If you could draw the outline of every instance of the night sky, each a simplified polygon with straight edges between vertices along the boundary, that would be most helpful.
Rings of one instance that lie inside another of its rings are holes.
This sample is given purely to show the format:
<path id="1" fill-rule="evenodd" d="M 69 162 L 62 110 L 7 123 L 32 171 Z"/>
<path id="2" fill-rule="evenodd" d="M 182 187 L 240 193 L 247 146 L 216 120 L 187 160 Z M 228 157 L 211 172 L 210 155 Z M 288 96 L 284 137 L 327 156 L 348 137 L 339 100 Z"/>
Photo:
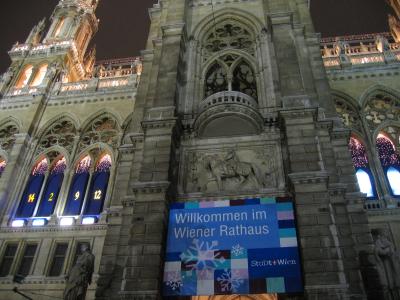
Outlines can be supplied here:
<path id="1" fill-rule="evenodd" d="M 94 42 L 97 46 L 97 59 L 127 57 L 139 55 L 139 51 L 144 48 L 148 31 L 149 21 L 147 9 L 153 5 L 158 0 L 101 0 L 96 14 L 100 20 L 100 27 Z M 341 35 L 367 33 L 388 31 L 387 15 L 391 10 L 384 0 L 311 0 L 311 9 L 316 29 L 323 37 Z M 59 0 L 13 0 L 11 1 L 3 1 L 0 20 L 0 72 L 4 72 L 10 63 L 7 52 L 16 41 L 24 42 L 33 26 L 39 22 L 43 17 L 49 17 Z"/>

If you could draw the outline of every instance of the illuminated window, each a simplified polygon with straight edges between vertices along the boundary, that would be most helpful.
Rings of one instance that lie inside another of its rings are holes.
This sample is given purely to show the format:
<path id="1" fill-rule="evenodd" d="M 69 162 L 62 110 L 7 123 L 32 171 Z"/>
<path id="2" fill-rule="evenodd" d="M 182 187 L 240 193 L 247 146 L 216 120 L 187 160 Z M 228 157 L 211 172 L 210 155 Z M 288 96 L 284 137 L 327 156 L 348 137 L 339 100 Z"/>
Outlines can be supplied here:
<path id="1" fill-rule="evenodd" d="M 104 154 L 100 159 L 96 166 L 96 168 L 91 180 L 91 184 L 88 196 L 88 200 L 85 208 L 84 215 L 98 215 L 102 212 L 105 197 L 107 190 L 109 180 L 111 164 L 111 156 L 108 154 Z"/>
<path id="2" fill-rule="evenodd" d="M 44 182 L 47 170 L 48 170 L 48 165 L 47 158 L 43 158 L 36 164 L 32 171 L 27 184 L 18 208 L 16 215 L 17 218 L 25 218 L 32 217 Z"/>
<path id="3" fill-rule="evenodd" d="M 21 88 L 25 87 L 28 83 L 31 77 L 33 69 L 33 66 L 31 65 L 29 65 L 25 67 L 21 73 L 21 74 L 15 86 L 17 88 Z"/>
<path id="4" fill-rule="evenodd" d="M 34 78 L 31 84 L 31 86 L 38 86 L 42 83 L 45 76 L 47 72 L 48 65 L 46 64 L 45 64 L 41 66 L 40 67 L 36 73 Z"/>
<path id="5" fill-rule="evenodd" d="M 66 205 L 64 209 L 63 215 L 80 215 L 85 197 L 86 192 L 88 183 L 90 178 L 90 169 L 92 162 L 92 158 L 88 155 L 81 159 L 76 168 L 74 176 L 69 191 Z"/>
<path id="6" fill-rule="evenodd" d="M 59 37 L 61 33 L 63 26 L 65 22 L 65 18 L 61 18 L 58 23 L 54 32 L 54 37 Z"/>
<path id="7" fill-rule="evenodd" d="M 59 194 L 62 184 L 64 176 L 64 172 L 66 168 L 66 161 L 64 157 L 61 157 L 54 163 L 50 171 L 50 173 L 47 179 L 44 191 L 42 195 L 41 199 L 36 216 L 43 217 L 47 217 L 52 215 L 58 199 Z"/>
<path id="8" fill-rule="evenodd" d="M 107 190 L 110 174 L 111 164 L 111 156 L 108 154 L 102 154 L 93 171 L 91 171 L 91 167 L 92 161 L 89 155 L 82 159 L 79 163 L 72 182 L 69 193 L 66 206 L 63 215 L 78 215 L 82 214 L 88 216 L 98 216 L 102 211 Z"/>
<path id="9" fill-rule="evenodd" d="M 356 175 L 359 186 L 361 192 L 367 194 L 367 198 L 375 198 L 376 196 L 375 190 L 373 182 L 373 177 L 370 169 L 367 155 L 365 147 L 357 138 L 351 136 L 349 143 L 349 149 L 351 153 L 353 164 L 356 170 Z"/>
<path id="10" fill-rule="evenodd" d="M 7 163 L 6 162 L 3 158 L 0 157 L 0 176 L 1 176 L 5 169 Z"/>
<path id="11" fill-rule="evenodd" d="M 383 168 L 391 190 L 392 196 L 400 196 L 400 157 L 393 142 L 386 136 L 383 134 L 379 134 L 376 141 L 376 146 L 381 164 Z"/>

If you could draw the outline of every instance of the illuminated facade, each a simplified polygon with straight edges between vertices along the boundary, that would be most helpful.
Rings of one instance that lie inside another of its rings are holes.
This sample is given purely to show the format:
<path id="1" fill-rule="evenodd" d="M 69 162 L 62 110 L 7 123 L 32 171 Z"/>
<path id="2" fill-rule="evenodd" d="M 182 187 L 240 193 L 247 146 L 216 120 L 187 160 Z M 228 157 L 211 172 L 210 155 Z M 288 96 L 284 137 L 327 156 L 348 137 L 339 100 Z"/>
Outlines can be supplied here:
<path id="1" fill-rule="evenodd" d="M 26 276 L 20 290 L 33 297 L 61 297 L 66 273 L 73 263 L 81 243 L 89 243 L 96 258 L 93 284 L 89 287 L 87 299 L 160 299 L 168 204 L 176 201 L 238 199 L 261 197 L 292 197 L 295 203 L 305 294 L 293 295 L 258 294 L 254 295 L 194 296 L 191 300 L 347 299 L 398 299 L 400 283 L 396 282 L 396 251 L 400 246 L 400 157 L 398 152 L 400 129 L 400 46 L 394 26 L 396 17 L 391 17 L 392 34 L 355 36 L 320 40 L 313 28 L 306 1 L 282 0 L 211 1 L 207 0 L 162 0 L 150 10 L 151 24 L 147 47 L 139 58 L 95 62 L 95 50 L 87 50 L 98 24 L 95 12 L 99 0 L 61 0 L 54 11 L 49 30 L 44 33 L 44 20 L 34 27 L 25 43 L 14 45 L 9 53 L 13 63 L 0 81 L 0 198 L 0 298 L 19 299 L 12 291 L 14 273 Z M 393 255 L 377 255 L 380 236 L 386 236 Z M 224 174 L 215 165 L 230 168 Z M 388 260 L 394 269 L 387 269 Z"/>

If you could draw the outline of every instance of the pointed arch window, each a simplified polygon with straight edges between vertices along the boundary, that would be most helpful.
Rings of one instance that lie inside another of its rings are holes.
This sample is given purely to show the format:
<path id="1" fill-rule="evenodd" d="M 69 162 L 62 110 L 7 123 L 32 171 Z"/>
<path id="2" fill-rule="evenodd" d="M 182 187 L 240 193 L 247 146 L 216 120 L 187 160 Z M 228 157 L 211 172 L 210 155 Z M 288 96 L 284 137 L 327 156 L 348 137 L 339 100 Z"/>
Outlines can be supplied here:
<path id="1" fill-rule="evenodd" d="M 29 65 L 25 67 L 21 73 L 20 76 L 17 81 L 15 87 L 17 88 L 21 88 L 25 87 L 28 83 L 31 77 L 33 70 L 33 66 L 31 65 Z"/>
<path id="2" fill-rule="evenodd" d="M 82 214 L 88 216 L 98 216 L 102 211 L 106 194 L 107 192 L 110 175 L 111 165 L 112 167 L 111 156 L 108 154 L 102 154 L 100 157 L 92 172 L 92 159 L 90 155 L 85 156 L 79 163 L 72 181 L 65 209 L 63 215 L 66 216 L 74 216 Z"/>
<path id="3" fill-rule="evenodd" d="M 39 198 L 48 168 L 48 162 L 46 156 L 39 161 L 35 165 L 30 175 L 24 192 L 19 206 L 17 210 L 16 217 L 19 218 L 27 218 L 32 217 Z"/>
<path id="4" fill-rule="evenodd" d="M 43 81 L 47 72 L 48 66 L 48 64 L 42 64 L 37 71 L 33 80 L 31 84 L 32 87 L 35 87 L 40 85 Z"/>
<path id="5" fill-rule="evenodd" d="M 79 162 L 77 166 L 71 183 L 66 205 L 64 209 L 63 215 L 79 215 L 81 212 L 90 176 L 90 169 L 92 164 L 92 160 L 89 154 L 85 156 Z"/>
<path id="6" fill-rule="evenodd" d="M 90 189 L 88 196 L 88 200 L 85 208 L 84 215 L 99 215 L 102 211 L 108 185 L 110 174 L 110 170 L 112 165 L 111 158 L 110 154 L 104 154 L 100 159 L 97 164 L 95 170 L 92 177 Z"/>
<path id="7" fill-rule="evenodd" d="M 65 22 L 65 17 L 62 17 L 58 22 L 54 32 L 54 37 L 59 37 L 61 34 L 63 26 Z"/>
<path id="8" fill-rule="evenodd" d="M 372 199 L 376 198 L 376 194 L 373 176 L 371 172 L 369 164 L 365 146 L 355 137 L 351 137 L 349 143 L 349 149 L 351 153 L 353 164 L 356 170 L 356 175 L 359 186 L 361 192 L 366 194 L 368 199 Z"/>
<path id="9" fill-rule="evenodd" d="M 37 217 L 48 217 L 52 215 L 54 211 L 59 195 L 62 184 L 64 178 L 64 174 L 66 167 L 66 160 L 64 156 L 54 162 L 49 175 L 46 181 L 46 185 L 36 214 Z"/>
<path id="10" fill-rule="evenodd" d="M 207 97 L 215 93 L 228 90 L 228 86 L 227 75 L 226 69 L 219 64 L 220 63 L 215 62 L 209 69 L 206 75 L 205 88 L 205 96 Z"/>
<path id="11" fill-rule="evenodd" d="M 257 99 L 257 95 L 256 80 L 252 69 L 247 62 L 242 60 L 235 68 L 233 71 L 232 88 L 233 91 L 238 91 L 248 95 L 252 97 L 253 99 Z"/>
<path id="12" fill-rule="evenodd" d="M 392 194 L 394 196 L 400 196 L 400 157 L 393 142 L 384 134 L 380 133 L 377 138 L 376 142 L 376 146 L 378 153 L 379 158 L 387 180 Z"/>

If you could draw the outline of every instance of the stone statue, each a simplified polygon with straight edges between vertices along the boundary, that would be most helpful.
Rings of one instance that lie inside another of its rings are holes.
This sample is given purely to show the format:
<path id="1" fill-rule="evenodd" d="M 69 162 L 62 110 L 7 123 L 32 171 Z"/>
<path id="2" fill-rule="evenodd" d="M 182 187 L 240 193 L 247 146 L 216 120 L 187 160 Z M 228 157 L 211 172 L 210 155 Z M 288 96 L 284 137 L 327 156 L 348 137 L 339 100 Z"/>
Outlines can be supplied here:
<path id="1" fill-rule="evenodd" d="M 66 286 L 64 291 L 63 300 L 84 300 L 86 295 L 87 288 L 91 284 L 92 278 L 92 274 L 94 270 L 94 263 L 95 257 L 90 251 L 90 247 L 86 244 L 82 244 L 81 248 L 82 254 L 78 258 L 75 265 L 71 269 L 69 273 L 66 277 Z"/>
<path id="2" fill-rule="evenodd" d="M 383 287 L 384 297 L 385 300 L 391 300 L 400 299 L 400 272 L 398 263 L 393 243 L 389 240 L 386 234 L 383 230 L 380 229 L 372 231 L 375 240 L 374 251 L 377 265 L 377 269 L 382 286 Z"/>
<path id="3" fill-rule="evenodd" d="M 34 44 L 39 43 L 42 36 L 43 31 L 45 27 L 46 20 L 44 17 L 31 31 L 26 41 L 27 44 L 32 43 Z"/>
<path id="4" fill-rule="evenodd" d="M 375 40 L 376 45 L 378 50 L 381 52 L 389 51 L 390 49 L 390 45 L 388 40 L 384 36 L 378 35 Z"/>
<path id="5" fill-rule="evenodd" d="M 0 93 L 4 91 L 3 90 L 10 82 L 14 76 L 14 69 L 10 67 L 7 71 L 7 72 L 3 74 L 0 80 Z"/>

